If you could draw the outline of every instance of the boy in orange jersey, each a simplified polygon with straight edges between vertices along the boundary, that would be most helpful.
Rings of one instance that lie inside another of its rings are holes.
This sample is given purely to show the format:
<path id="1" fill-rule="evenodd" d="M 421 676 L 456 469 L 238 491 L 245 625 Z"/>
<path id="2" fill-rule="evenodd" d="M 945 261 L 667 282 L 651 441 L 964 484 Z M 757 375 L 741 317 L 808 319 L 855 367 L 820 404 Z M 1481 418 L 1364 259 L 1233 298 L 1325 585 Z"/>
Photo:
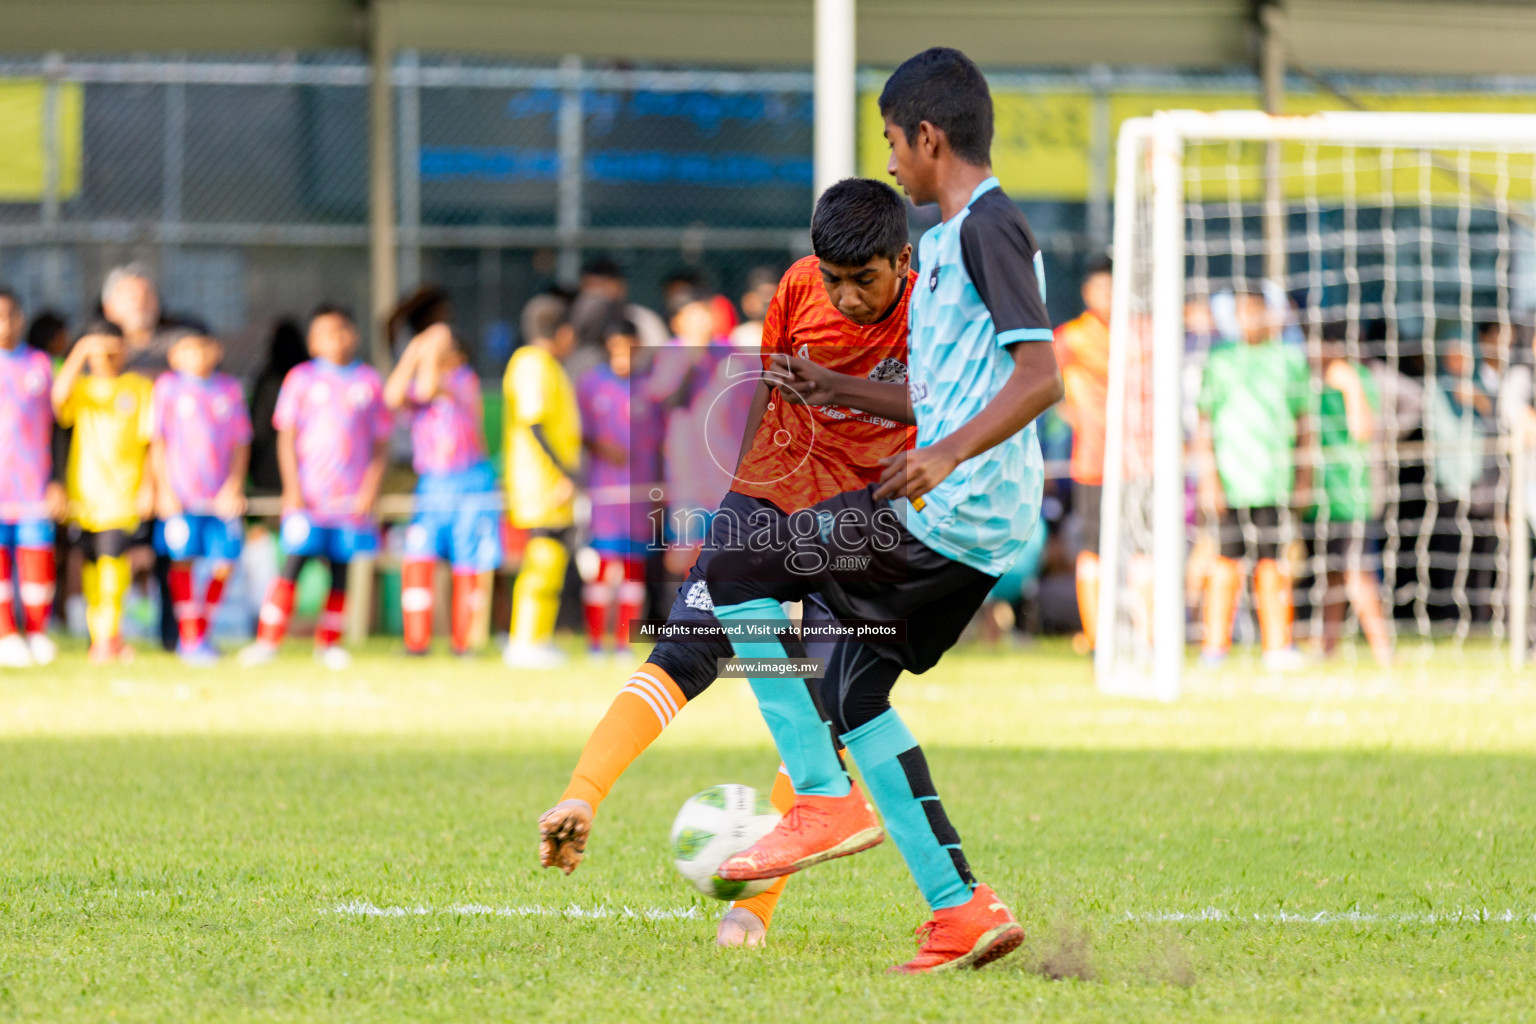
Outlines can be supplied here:
<path id="1" fill-rule="evenodd" d="M 1080 550 L 1076 564 L 1077 595 L 1082 625 L 1081 641 L 1074 637 L 1074 645 L 1085 653 L 1095 647 L 1099 588 L 1099 564 L 1098 555 L 1105 444 L 1112 264 L 1106 256 L 1091 262 L 1080 286 L 1085 312 L 1055 329 L 1055 350 L 1067 395 L 1057 410 L 1074 431 L 1070 466 L 1074 503 L 1078 510 L 1081 524 Z"/>
<path id="2" fill-rule="evenodd" d="M 905 205 L 893 188 L 876 181 L 849 178 L 829 188 L 818 201 L 811 228 L 815 255 L 798 261 L 783 277 L 765 318 L 761 352 L 765 373 L 756 386 L 732 486 L 710 523 L 710 537 L 673 604 L 668 623 L 714 624 L 713 603 L 703 576 L 713 552 L 734 547 L 762 518 L 779 519 L 851 487 L 863 487 L 879 478 L 881 460 L 910 446 L 912 431 L 906 425 L 854 410 L 863 393 L 906 382 L 907 308 L 913 284 Z M 717 659 L 732 656 L 724 636 L 709 642 L 663 640 L 628 680 L 585 746 L 562 800 L 540 818 L 542 864 L 572 872 L 581 860 L 597 807 L 622 772 L 716 676 Z M 759 945 L 764 939 L 783 881 L 764 894 L 734 904 L 719 924 L 716 940 L 722 945 Z M 773 788 L 774 805 L 783 811 L 794 797 L 782 770 Z M 813 596 L 804 606 L 806 625 L 833 617 Z M 829 645 L 806 653 L 825 658 Z M 797 387 L 772 386 L 792 378 Z"/>

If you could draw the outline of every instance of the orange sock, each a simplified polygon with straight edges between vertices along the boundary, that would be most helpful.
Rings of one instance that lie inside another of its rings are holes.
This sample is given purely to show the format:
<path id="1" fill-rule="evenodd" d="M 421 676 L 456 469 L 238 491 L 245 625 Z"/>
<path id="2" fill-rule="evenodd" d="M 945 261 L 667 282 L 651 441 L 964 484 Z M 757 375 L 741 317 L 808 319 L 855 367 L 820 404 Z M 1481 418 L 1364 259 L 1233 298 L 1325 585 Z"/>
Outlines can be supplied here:
<path id="1" fill-rule="evenodd" d="M 586 800 L 595 810 L 622 773 L 661 733 L 686 703 L 682 692 L 666 671 L 651 663 L 646 663 L 632 673 L 587 741 L 562 799 Z"/>
<path id="2" fill-rule="evenodd" d="M 1078 554 L 1076 564 L 1076 587 L 1082 627 L 1089 649 L 1093 648 L 1096 642 L 1099 595 L 1099 563 L 1098 554 L 1084 551 Z"/>
<path id="3" fill-rule="evenodd" d="M 402 584 L 401 597 L 404 644 L 408 652 L 419 654 L 428 652 L 431 644 L 433 621 L 435 561 L 429 559 L 411 559 L 403 562 L 401 569 Z"/>
<path id="4" fill-rule="evenodd" d="M 1232 626 L 1238 593 L 1241 585 L 1241 569 L 1237 561 L 1229 558 L 1219 557 L 1213 562 L 1207 582 L 1204 613 L 1204 630 L 1203 653 L 1214 655 L 1225 654 L 1230 647 Z"/>
<path id="5" fill-rule="evenodd" d="M 452 645 L 455 653 L 466 653 L 471 647 L 473 630 L 481 604 L 481 596 L 479 574 L 471 571 L 454 571 L 452 579 L 452 608 L 451 625 Z"/>
<path id="6" fill-rule="evenodd" d="M 1256 602 L 1263 650 L 1270 651 L 1288 648 L 1292 641 L 1292 607 L 1289 580 L 1275 559 L 1263 559 L 1257 563 L 1255 571 Z"/>
<path id="7" fill-rule="evenodd" d="M 790 876 L 782 876 L 766 891 L 750 898 L 732 902 L 731 908 L 739 907 L 749 910 L 761 920 L 765 928 L 770 926 L 774 911 Z M 781 764 L 770 794 L 770 802 L 782 815 L 792 806 L 795 797 L 789 775 Z"/>

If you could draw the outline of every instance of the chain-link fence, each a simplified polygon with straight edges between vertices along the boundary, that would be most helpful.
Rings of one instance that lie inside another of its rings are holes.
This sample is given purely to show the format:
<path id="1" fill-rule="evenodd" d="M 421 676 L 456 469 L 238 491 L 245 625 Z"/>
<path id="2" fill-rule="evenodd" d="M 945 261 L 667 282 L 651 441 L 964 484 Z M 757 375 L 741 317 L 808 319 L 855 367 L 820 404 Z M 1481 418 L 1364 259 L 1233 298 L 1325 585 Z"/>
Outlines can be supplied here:
<path id="1" fill-rule="evenodd" d="M 557 279 L 571 281 L 585 256 L 609 255 L 627 270 L 633 299 L 659 308 L 664 276 L 691 267 L 733 297 L 756 265 L 783 266 L 809 249 L 807 225 L 812 204 L 812 77 L 807 71 L 677 71 L 584 66 L 572 58 L 553 68 L 432 58 L 405 51 L 393 71 L 400 289 L 427 281 L 446 287 L 482 373 L 497 374 L 516 342 L 516 314 L 527 297 Z M 368 309 L 368 68 L 359 55 L 314 54 L 210 59 L 91 60 L 61 57 L 0 62 L 0 280 L 19 292 L 30 314 L 53 308 L 75 324 L 92 311 L 105 271 L 132 258 L 155 270 L 167 312 L 202 319 L 228 339 L 232 369 L 249 373 L 260 360 L 274 323 L 328 301 Z M 1025 206 L 1045 253 L 1053 314 L 1062 320 L 1078 311 L 1074 277 L 1082 257 L 1108 243 L 1113 130 L 1124 117 L 1159 107 L 1252 105 L 1258 93 L 1253 77 L 1099 70 L 991 76 L 997 103 L 996 167 L 1011 195 Z M 1353 83 L 1367 103 L 1513 108 L 1535 104 L 1536 82 Z M 872 101 L 884 76 L 873 70 L 861 75 L 860 172 L 882 174 L 884 147 Z M 1292 97 L 1302 110 L 1339 100 L 1314 90 Z M 917 212 L 914 229 L 929 226 L 928 211 Z"/>

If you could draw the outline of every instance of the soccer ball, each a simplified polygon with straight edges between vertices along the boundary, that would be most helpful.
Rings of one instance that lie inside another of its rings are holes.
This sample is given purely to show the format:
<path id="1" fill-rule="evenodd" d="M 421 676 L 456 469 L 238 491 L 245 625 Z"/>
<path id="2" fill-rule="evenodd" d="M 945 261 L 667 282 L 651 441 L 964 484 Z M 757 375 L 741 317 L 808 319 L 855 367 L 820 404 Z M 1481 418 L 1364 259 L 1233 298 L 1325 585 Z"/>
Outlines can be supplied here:
<path id="1" fill-rule="evenodd" d="M 674 866 L 703 895 L 722 900 L 745 899 L 767 890 L 776 879 L 736 881 L 722 879 L 716 874 L 719 864 L 756 843 L 776 826 L 781 817 L 767 800 L 751 787 L 737 784 L 716 785 L 699 793 L 683 804 L 673 824 L 671 838 Z"/>

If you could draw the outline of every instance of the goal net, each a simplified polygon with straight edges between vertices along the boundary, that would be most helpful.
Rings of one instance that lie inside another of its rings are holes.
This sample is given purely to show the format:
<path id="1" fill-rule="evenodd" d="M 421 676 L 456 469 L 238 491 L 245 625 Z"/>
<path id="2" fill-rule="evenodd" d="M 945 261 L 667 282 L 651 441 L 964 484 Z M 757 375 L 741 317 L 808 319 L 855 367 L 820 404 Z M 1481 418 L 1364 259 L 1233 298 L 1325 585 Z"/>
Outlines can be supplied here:
<path id="1" fill-rule="evenodd" d="M 1292 668 L 1320 657 L 1402 659 L 1443 644 L 1508 644 L 1511 658 L 1523 657 L 1529 571 L 1525 458 L 1510 458 L 1530 434 L 1536 116 L 1334 112 L 1302 117 L 1172 111 L 1126 122 L 1118 140 L 1108 423 L 1100 544 L 1101 586 L 1096 672 L 1101 690 L 1172 699 L 1189 665 Z"/>

